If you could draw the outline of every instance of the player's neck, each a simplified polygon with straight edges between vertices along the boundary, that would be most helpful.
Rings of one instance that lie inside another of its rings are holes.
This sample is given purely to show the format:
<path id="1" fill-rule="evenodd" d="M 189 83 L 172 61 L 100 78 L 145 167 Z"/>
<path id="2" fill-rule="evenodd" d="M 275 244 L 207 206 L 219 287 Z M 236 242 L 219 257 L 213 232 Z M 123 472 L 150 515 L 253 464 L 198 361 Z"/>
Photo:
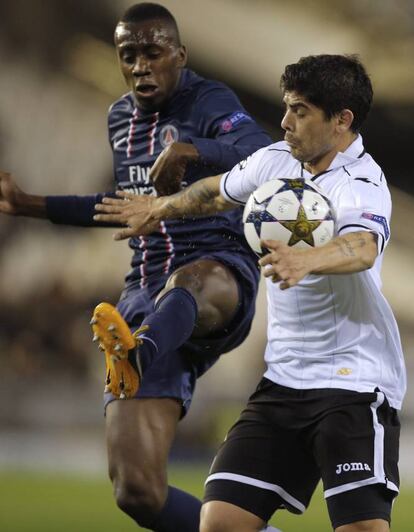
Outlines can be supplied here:
<path id="1" fill-rule="evenodd" d="M 328 170 L 332 162 L 336 156 L 340 152 L 345 152 L 348 148 L 354 141 L 357 137 L 357 134 L 351 131 L 348 131 L 347 134 L 340 138 L 337 143 L 332 149 L 313 161 L 305 162 L 304 167 L 307 171 L 313 175 L 319 174 Z"/>

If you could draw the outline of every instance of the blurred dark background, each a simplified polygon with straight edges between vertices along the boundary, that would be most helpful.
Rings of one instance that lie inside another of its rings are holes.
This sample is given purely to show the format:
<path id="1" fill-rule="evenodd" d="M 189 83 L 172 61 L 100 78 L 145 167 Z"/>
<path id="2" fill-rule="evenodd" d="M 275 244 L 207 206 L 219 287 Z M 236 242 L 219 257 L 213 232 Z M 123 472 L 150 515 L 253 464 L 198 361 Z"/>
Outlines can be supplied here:
<path id="1" fill-rule="evenodd" d="M 363 132 L 367 149 L 382 165 L 392 189 L 394 203 L 393 236 L 384 265 L 384 289 L 399 322 L 410 375 L 414 374 L 414 288 L 413 277 L 414 241 L 411 218 L 414 209 L 411 161 L 414 132 L 414 3 L 410 0 L 349 0 L 345 2 L 323 0 L 203 0 L 167 0 L 163 3 L 176 17 L 189 53 L 190 66 L 206 77 L 222 80 L 235 89 L 244 104 L 276 141 L 282 137 L 279 77 L 285 65 L 311 53 L 358 53 L 374 80 L 375 105 Z M 111 230 L 59 228 L 43 221 L 0 217 L 0 419 L 0 468 L 37 462 L 54 467 L 71 467 L 73 453 L 82 448 L 81 468 L 100 468 L 105 461 L 101 402 L 104 362 L 90 341 L 89 318 L 93 307 L 101 300 L 116 303 L 129 263 L 128 245 L 112 242 Z M 42 194 L 82 194 L 111 189 L 112 165 L 106 129 L 107 107 L 125 91 L 117 66 L 111 39 L 116 22 L 130 2 L 123 0 L 5 0 L 0 3 L 0 168 L 12 172 L 25 191 Z M 209 458 L 262 372 L 265 335 L 265 300 L 262 289 L 258 302 L 258 310 L 252 334 L 241 349 L 224 357 L 218 366 L 201 380 L 193 410 L 181 427 L 174 455 Z M 58 431 L 70 431 L 73 426 L 83 429 L 77 441 L 56 439 Z M 403 415 L 409 425 L 414 418 L 413 394 L 410 389 Z M 402 455 L 409 472 L 414 469 L 409 458 L 410 428 Z"/>

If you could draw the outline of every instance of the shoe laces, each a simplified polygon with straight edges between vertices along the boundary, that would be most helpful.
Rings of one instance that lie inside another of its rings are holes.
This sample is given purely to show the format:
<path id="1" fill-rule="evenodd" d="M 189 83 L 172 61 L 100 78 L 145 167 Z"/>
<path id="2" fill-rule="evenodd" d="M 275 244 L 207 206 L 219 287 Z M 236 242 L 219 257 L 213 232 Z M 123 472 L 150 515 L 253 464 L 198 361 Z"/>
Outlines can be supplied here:
<path id="1" fill-rule="evenodd" d="M 137 343 L 137 346 L 142 345 L 144 341 L 140 336 L 149 329 L 149 326 L 147 325 L 142 325 L 134 332 L 132 336 L 133 336 Z"/>

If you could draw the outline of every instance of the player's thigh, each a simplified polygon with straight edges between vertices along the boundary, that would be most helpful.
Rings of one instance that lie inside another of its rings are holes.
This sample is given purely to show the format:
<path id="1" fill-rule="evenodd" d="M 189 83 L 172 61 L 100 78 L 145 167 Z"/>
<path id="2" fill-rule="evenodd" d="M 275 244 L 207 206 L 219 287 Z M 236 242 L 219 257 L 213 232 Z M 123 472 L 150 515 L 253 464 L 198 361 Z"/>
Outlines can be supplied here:
<path id="1" fill-rule="evenodd" d="M 173 288 L 178 287 L 184 288 L 190 292 L 196 300 L 198 311 L 198 316 L 195 334 L 201 336 L 221 329 L 227 325 L 235 315 L 238 309 L 240 300 L 238 280 L 230 267 L 220 261 L 209 259 L 198 259 L 179 268 L 170 276 L 164 288 L 160 293 L 158 298 Z"/>
<path id="2" fill-rule="evenodd" d="M 253 514 L 234 505 L 219 501 L 213 501 L 203 504 L 201 511 L 200 522 L 200 532 L 232 532 L 236 530 L 239 532 L 249 531 L 247 532 L 263 530 L 265 523 L 262 519 Z"/>
<path id="3" fill-rule="evenodd" d="M 392 493 L 381 484 L 366 486 L 330 497 L 327 501 L 328 509 L 333 528 L 337 532 L 388 532 L 393 498 Z"/>
<path id="4" fill-rule="evenodd" d="M 304 513 L 319 480 L 319 473 L 311 452 L 304 445 L 299 431 L 289 426 L 286 420 L 286 410 L 281 400 L 273 401 L 271 396 L 267 395 L 266 387 L 274 385 L 264 379 L 259 385 L 236 424 L 232 427 L 214 459 L 206 484 L 204 502 L 220 501 L 237 506 L 267 522 L 276 510 L 283 506 L 295 513 Z"/>
<path id="5" fill-rule="evenodd" d="M 341 526 L 335 529 L 335 532 L 389 532 L 390 528 L 388 522 L 382 520 L 374 519 L 376 520 L 360 521 L 356 522 L 352 524 L 348 525 Z"/>
<path id="6" fill-rule="evenodd" d="M 114 480 L 133 485 L 140 485 L 151 481 L 161 485 L 166 484 L 168 455 L 176 432 L 177 424 L 181 414 L 181 405 L 176 399 L 162 398 L 144 398 L 146 399 L 118 400 L 112 401 L 106 408 L 106 434 L 110 477 Z"/>
<path id="7" fill-rule="evenodd" d="M 383 393 L 360 393 L 342 391 L 333 399 L 326 398 L 325 415 L 318 425 L 313 439 L 315 459 L 320 468 L 324 487 L 324 492 L 333 526 L 337 527 L 362 520 L 379 519 L 387 521 L 390 517 L 392 501 L 397 494 L 399 482 L 398 463 L 399 436 L 400 426 L 397 413 L 388 403 Z"/>
<path id="8" fill-rule="evenodd" d="M 333 399 L 326 398 L 324 415 L 316 427 L 313 441 L 315 458 L 320 468 L 326 498 L 364 485 L 379 483 L 383 484 L 395 494 L 398 492 L 399 479 L 398 462 L 400 423 L 395 409 L 391 408 L 382 392 L 364 393 L 345 391 L 339 391 Z"/>

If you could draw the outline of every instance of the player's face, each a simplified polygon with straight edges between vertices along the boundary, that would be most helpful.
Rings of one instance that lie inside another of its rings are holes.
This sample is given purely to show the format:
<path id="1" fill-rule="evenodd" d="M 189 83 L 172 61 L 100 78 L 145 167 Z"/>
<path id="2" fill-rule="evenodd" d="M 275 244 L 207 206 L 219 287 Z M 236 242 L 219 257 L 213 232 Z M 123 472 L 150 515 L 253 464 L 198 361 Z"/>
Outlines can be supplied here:
<path id="1" fill-rule="evenodd" d="M 281 125 L 285 132 L 285 140 L 288 144 L 294 157 L 303 163 L 307 163 L 321 171 L 321 167 L 326 161 L 328 166 L 336 153 L 339 139 L 338 133 L 336 128 L 337 122 L 337 118 L 328 119 L 322 109 L 310 103 L 298 93 L 286 91 L 283 100 L 286 106 L 286 110 Z"/>
<path id="2" fill-rule="evenodd" d="M 171 96 L 175 89 L 179 80 L 181 71 L 186 62 L 186 49 L 182 46 L 177 46 L 174 30 L 162 21 L 155 19 L 139 23 L 118 23 L 115 33 L 115 42 L 121 70 L 127 85 L 133 93 L 138 107 L 144 111 L 153 112 L 158 111 Z"/>

